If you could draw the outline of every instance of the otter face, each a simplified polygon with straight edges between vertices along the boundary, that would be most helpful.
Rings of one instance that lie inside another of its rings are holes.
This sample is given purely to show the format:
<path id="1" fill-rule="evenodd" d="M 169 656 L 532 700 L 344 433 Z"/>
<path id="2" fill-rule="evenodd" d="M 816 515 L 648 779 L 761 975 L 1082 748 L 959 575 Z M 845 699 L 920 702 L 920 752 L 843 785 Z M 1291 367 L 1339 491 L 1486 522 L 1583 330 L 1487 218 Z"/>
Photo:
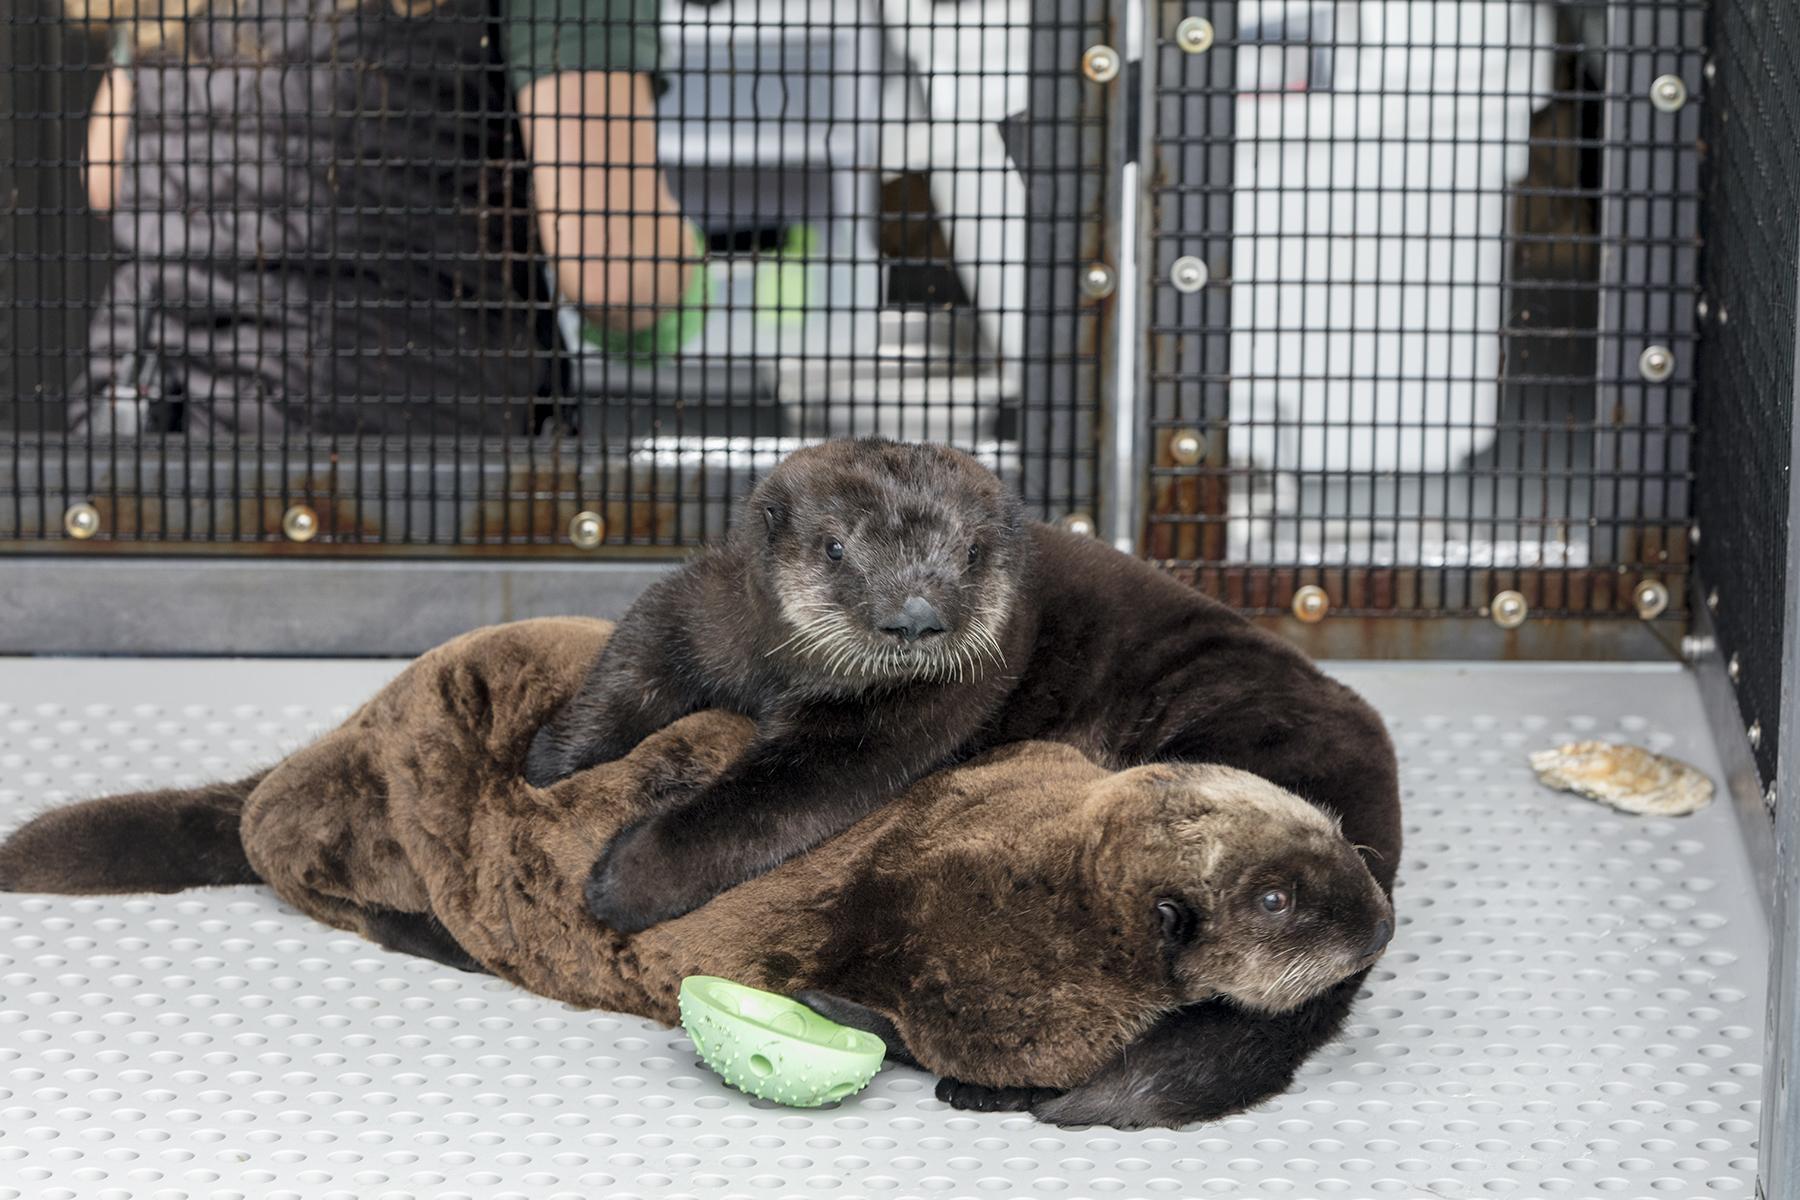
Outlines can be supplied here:
<path id="1" fill-rule="evenodd" d="M 1160 765 L 1125 773 L 1149 775 L 1160 794 L 1160 810 L 1150 821 L 1130 890 L 1138 927 L 1157 941 L 1178 991 L 1189 1000 L 1223 996 L 1246 1008 L 1272 1013 L 1292 1010 L 1342 980 L 1375 963 L 1395 931 L 1393 907 L 1356 850 L 1325 812 L 1256 775 L 1223 767 Z"/>
<path id="2" fill-rule="evenodd" d="M 1000 634 L 1010 617 L 1024 542 L 1018 505 L 994 474 L 968 456 L 941 446 L 901 444 L 870 440 L 832 442 L 798 451 L 786 459 L 751 493 L 752 519 L 766 539 L 758 558 L 768 591 L 778 602 L 786 627 L 781 638 L 763 654 L 807 675 L 853 686 L 917 679 L 965 680 L 1004 665 Z"/>

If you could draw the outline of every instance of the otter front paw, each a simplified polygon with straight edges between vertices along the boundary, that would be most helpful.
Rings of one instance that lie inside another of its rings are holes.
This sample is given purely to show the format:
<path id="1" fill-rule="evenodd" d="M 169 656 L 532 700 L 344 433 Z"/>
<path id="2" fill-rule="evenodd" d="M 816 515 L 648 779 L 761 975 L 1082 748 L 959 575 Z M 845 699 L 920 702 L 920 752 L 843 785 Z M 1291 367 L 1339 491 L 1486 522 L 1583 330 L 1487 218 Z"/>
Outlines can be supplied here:
<path id="1" fill-rule="evenodd" d="M 565 747 L 551 730 L 551 725 L 540 728 L 529 745 L 523 771 L 524 780 L 533 787 L 547 788 L 573 773 L 569 755 Z"/>
<path id="2" fill-rule="evenodd" d="M 1027 1111 L 1062 1094 L 1056 1089 L 1028 1087 L 1011 1087 L 997 1088 L 968 1083 L 948 1078 L 940 1078 L 936 1088 L 936 1099 L 957 1109 L 984 1112 L 1014 1112 Z"/>
<path id="3" fill-rule="evenodd" d="M 621 832 L 611 841 L 591 870 L 584 890 L 588 910 L 599 922 L 620 933 L 634 933 L 686 914 L 704 904 L 729 885 L 717 883 L 693 850 L 672 842 L 664 833 L 665 822 L 652 818 Z"/>

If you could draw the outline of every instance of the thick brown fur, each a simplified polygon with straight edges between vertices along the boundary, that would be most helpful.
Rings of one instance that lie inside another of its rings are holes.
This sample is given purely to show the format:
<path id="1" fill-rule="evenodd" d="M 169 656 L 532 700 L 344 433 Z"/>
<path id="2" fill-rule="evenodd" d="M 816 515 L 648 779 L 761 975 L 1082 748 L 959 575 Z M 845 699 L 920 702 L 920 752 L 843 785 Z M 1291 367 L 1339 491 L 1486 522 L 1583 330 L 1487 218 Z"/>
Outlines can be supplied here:
<path id="1" fill-rule="evenodd" d="M 972 1107 L 1058 1104 L 1110 1071 L 1163 1021 L 1222 991 L 1250 1007 L 1285 1008 L 1363 969 L 1381 947 L 1370 928 L 1392 916 L 1381 889 L 1327 817 L 1298 799 L 1240 771 L 1169 763 L 1113 772 L 1066 745 L 1024 742 L 933 775 L 842 835 L 680 918 L 632 935 L 607 929 L 587 913 L 583 884 L 596 854 L 620 828 L 707 785 L 751 744 L 751 722 L 719 711 L 691 715 L 649 737 L 631 754 L 540 790 L 520 777 L 530 733 L 573 692 L 609 634 L 605 622 L 553 618 L 479 630 L 424 655 L 331 734 L 241 785 L 92 801 L 43 814 L 0 845 L 0 883 L 14 890 L 159 890 L 260 877 L 304 913 L 387 944 L 485 970 L 571 1004 L 634 1012 L 672 1023 L 680 978 L 708 972 L 789 994 L 821 992 L 876 1015 L 913 1059 L 946 1077 L 954 1100 Z M 1273 884 L 1298 878 L 1313 900 L 1306 925 L 1257 912 L 1253 901 Z M 1140 1105 L 1112 1117 L 1120 1125 L 1166 1122 L 1168 1113 Z M 241 804 L 241 855 L 234 860 L 222 836 Z M 115 835 L 120 828 L 144 833 L 136 846 Z M 1186 914 L 1171 927 L 1165 903 Z"/>
<path id="2" fill-rule="evenodd" d="M 1402 839 L 1395 754 L 1380 718 L 1355 693 L 1321 673 L 1300 651 L 1146 563 L 1060 529 L 1022 520 L 993 473 L 953 449 L 865 440 L 831 442 L 797 451 L 761 481 L 727 541 L 644 594 L 574 700 L 538 734 L 527 773 L 540 782 L 623 753 L 649 733 L 698 708 L 726 708 L 757 720 L 754 748 L 715 784 L 627 827 L 595 860 L 587 892 L 591 911 L 614 928 L 637 929 L 671 917 L 842 830 L 928 772 L 1027 739 L 1068 743 L 1112 769 L 1151 763 L 1218 763 L 1259 774 L 1338 818 L 1384 888 L 1391 888 Z M 1112 1122 L 1148 1111 L 1169 1122 L 1233 1111 L 1279 1090 L 1346 1017 L 1359 981 L 1351 980 L 1280 1020 L 1217 1004 L 1170 1017 L 1143 1045 L 1077 1091 L 1031 1107 L 1051 1120 Z M 886 639 L 893 603 L 910 592 L 916 579 L 947 620 L 936 644 L 954 653 L 974 614 L 1006 595 L 1005 616 L 983 621 L 993 652 L 966 656 L 966 670 L 944 677 L 941 660 Z M 820 619 L 831 635 L 812 650 Z"/>

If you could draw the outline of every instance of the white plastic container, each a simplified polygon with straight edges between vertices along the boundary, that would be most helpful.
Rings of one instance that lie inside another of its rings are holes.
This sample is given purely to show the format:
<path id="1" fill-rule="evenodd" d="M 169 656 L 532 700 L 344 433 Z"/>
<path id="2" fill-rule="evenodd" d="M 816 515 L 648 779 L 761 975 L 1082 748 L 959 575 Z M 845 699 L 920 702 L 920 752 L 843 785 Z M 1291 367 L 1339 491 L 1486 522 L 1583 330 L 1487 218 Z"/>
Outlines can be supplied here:
<path id="1" fill-rule="evenodd" d="M 1549 6 L 1508 0 L 1367 0 L 1360 4 L 1319 5 L 1245 1 L 1239 9 L 1240 31 L 1311 25 L 1315 53 L 1298 56 L 1293 43 L 1240 52 L 1240 86 L 1272 89 L 1241 94 L 1238 104 L 1232 274 L 1230 441 L 1232 460 L 1282 473 L 1451 471 L 1492 441 L 1495 432 L 1504 296 L 1508 187 L 1526 174 L 1530 116 L 1549 99 L 1553 29 Z"/>
<path id="2" fill-rule="evenodd" d="M 892 62 L 899 67 L 884 93 L 881 159 L 884 170 L 926 172 L 933 207 L 940 214 L 955 268 L 977 312 L 984 340 L 1009 371 L 1023 349 L 1025 187 L 1001 140 L 1000 123 L 1026 107 L 1032 0 L 882 0 L 881 13 Z"/>

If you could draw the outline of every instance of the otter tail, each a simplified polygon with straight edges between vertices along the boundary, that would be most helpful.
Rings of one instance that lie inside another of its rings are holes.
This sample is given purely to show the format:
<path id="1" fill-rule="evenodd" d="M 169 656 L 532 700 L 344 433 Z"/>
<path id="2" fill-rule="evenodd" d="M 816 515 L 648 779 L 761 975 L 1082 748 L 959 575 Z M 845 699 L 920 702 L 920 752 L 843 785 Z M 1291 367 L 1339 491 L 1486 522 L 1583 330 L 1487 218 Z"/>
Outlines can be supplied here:
<path id="1" fill-rule="evenodd" d="M 87 894 L 145 891 L 172 892 L 198 886 L 260 882 L 243 849 L 239 829 L 244 803 L 268 772 L 264 771 L 240 781 L 187 788 L 111 795 L 51 810 L 36 816 L 0 843 L 0 891 Z"/>

